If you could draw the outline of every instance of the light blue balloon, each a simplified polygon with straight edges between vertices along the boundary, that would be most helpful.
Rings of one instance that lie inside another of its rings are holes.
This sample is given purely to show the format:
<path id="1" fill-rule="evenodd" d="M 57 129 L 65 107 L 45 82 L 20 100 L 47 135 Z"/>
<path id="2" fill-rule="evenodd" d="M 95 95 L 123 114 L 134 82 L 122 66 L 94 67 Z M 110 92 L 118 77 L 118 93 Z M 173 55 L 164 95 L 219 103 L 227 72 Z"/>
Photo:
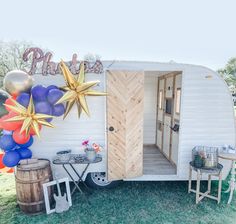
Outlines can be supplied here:
<path id="1" fill-rule="evenodd" d="M 12 135 L 13 131 L 3 130 L 2 133 L 4 135 Z"/>

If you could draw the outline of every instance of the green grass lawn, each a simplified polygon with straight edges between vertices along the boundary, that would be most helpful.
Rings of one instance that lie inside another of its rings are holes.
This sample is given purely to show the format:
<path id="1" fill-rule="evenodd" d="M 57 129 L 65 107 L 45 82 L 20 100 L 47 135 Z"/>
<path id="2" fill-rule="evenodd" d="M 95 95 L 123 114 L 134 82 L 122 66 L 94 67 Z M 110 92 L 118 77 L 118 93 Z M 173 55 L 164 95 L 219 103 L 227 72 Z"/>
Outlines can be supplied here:
<path id="1" fill-rule="evenodd" d="M 48 215 L 44 214 L 33 216 L 29 216 L 22 214 L 16 203 L 14 176 L 9 174 L 0 176 L 0 224 L 26 224 L 30 223 L 34 224 L 41 223 L 57 224 L 66 223 L 66 224 L 87 223 L 93 224 L 94 223 L 126 223 L 130 224 L 135 223 L 163 223 L 167 224 L 176 223 L 181 224 L 188 223 L 208 223 L 220 224 L 236 223 L 236 194 L 231 205 L 227 205 L 228 194 L 222 194 L 222 201 L 218 206 L 215 201 L 208 199 L 204 199 L 199 205 L 195 205 L 195 199 L 194 194 L 187 194 L 187 182 L 124 182 L 114 189 L 106 190 L 94 190 L 92 194 L 88 196 L 88 201 L 84 200 L 79 193 L 75 193 L 72 198 L 73 200 L 73 205 L 70 210 L 62 214 L 55 214 Z M 213 182 L 212 190 L 216 192 L 217 188 L 216 182 Z M 226 189 L 226 183 L 225 181 L 222 188 Z"/>

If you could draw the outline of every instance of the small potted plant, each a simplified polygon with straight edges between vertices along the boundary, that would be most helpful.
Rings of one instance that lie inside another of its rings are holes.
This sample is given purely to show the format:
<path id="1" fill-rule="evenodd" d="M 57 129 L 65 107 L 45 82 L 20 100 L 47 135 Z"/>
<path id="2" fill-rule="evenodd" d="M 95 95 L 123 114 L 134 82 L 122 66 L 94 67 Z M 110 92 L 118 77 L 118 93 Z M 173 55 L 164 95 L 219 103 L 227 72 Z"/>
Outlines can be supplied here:
<path id="1" fill-rule="evenodd" d="M 92 162 L 96 159 L 97 155 L 97 153 L 101 151 L 100 148 L 100 146 L 98 144 L 94 143 L 93 142 L 92 146 L 90 146 L 89 141 L 90 140 L 86 140 L 82 142 L 82 146 L 84 147 L 84 150 L 86 154 L 87 159 Z"/>
<path id="2" fill-rule="evenodd" d="M 205 156 L 205 155 L 204 151 L 198 151 L 195 155 L 194 159 L 194 163 L 195 167 L 200 168 L 204 166 Z"/>

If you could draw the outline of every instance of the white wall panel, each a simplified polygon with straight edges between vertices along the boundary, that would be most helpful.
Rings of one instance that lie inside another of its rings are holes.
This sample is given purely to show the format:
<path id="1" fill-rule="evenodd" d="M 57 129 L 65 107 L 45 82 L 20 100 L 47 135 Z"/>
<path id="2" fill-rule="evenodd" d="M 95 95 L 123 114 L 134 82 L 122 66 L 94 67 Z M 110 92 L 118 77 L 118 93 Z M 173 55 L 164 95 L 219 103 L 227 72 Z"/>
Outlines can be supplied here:
<path id="1" fill-rule="evenodd" d="M 145 75 L 144 88 L 144 136 L 144 144 L 155 144 L 156 140 L 156 123 L 157 105 L 157 85 L 158 85 L 157 81 L 157 77 L 149 75 Z"/>

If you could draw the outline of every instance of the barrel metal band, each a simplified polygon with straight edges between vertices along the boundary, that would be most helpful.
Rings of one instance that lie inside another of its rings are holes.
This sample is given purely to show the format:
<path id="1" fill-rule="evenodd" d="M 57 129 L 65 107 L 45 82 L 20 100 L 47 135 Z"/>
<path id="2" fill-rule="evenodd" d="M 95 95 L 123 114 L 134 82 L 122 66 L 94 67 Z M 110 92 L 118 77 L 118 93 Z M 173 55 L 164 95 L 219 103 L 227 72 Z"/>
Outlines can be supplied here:
<path id="1" fill-rule="evenodd" d="M 22 202 L 18 200 L 17 199 L 17 203 L 20 205 L 24 205 L 29 206 L 42 204 L 45 202 L 43 200 L 36 202 L 27 202 L 29 203 L 25 202 Z"/>
<path id="2" fill-rule="evenodd" d="M 33 180 L 25 181 L 18 179 L 15 175 L 15 179 L 17 180 L 17 183 L 26 184 L 28 184 L 35 183 L 47 180 L 48 180 L 49 182 L 51 177 L 49 176 L 45 176 L 44 178 Z"/>

